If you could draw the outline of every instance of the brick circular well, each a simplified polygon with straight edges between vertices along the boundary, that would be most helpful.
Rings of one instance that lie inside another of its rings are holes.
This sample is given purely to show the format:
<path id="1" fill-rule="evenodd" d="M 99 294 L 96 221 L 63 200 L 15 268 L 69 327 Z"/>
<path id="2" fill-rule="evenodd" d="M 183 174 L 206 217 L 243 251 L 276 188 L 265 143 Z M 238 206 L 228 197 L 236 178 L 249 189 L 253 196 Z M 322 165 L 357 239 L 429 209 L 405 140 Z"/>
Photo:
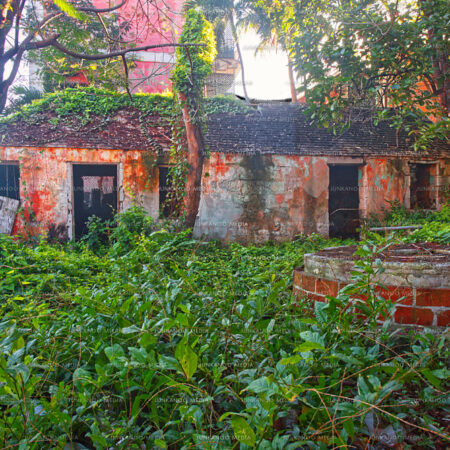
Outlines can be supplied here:
<path id="1" fill-rule="evenodd" d="M 383 253 L 376 256 L 383 261 L 384 272 L 376 279 L 388 289 L 376 288 L 377 293 L 382 297 L 395 303 L 395 311 L 392 318 L 395 323 L 405 325 L 450 326 L 450 246 L 431 243 L 418 243 L 391 246 Z M 316 253 L 306 254 L 304 258 L 304 266 L 294 270 L 294 293 L 298 298 L 305 297 L 315 301 L 327 301 L 327 296 L 336 296 L 340 289 L 351 282 L 351 277 L 350 273 L 354 267 L 356 246 L 345 246 L 328 248 Z"/>

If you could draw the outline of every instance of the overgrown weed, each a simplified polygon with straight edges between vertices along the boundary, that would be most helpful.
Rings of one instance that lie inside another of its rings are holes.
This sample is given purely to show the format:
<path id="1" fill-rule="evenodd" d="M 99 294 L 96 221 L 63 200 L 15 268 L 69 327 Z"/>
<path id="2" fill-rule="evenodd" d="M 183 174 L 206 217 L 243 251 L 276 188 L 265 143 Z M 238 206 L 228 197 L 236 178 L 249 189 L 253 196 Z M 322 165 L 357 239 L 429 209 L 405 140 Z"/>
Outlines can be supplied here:
<path id="1" fill-rule="evenodd" d="M 377 237 L 362 244 L 352 286 L 326 303 L 315 302 L 313 314 L 306 300 L 292 298 L 292 269 L 303 264 L 303 254 L 342 243 L 313 235 L 280 245 L 244 246 L 235 243 L 225 246 L 217 242 L 200 242 L 190 237 L 189 230 L 177 233 L 155 228 L 153 221 L 139 217 L 144 213 L 135 209 L 117 219 L 118 225 L 96 240 L 56 247 L 43 241 L 32 247 L 0 235 L 0 289 L 2 318 L 0 324 L 0 441 L 3 447 L 36 448 L 61 448 L 68 442 L 79 442 L 90 448 L 233 448 L 284 449 L 387 445 L 386 438 L 405 448 L 444 448 L 447 437 L 444 415 L 448 410 L 448 343 L 444 334 L 393 331 L 388 326 L 378 327 L 375 319 L 389 306 L 376 296 L 374 278 L 381 266 L 371 264 L 381 246 L 390 244 L 389 238 Z M 348 311 L 349 302 L 363 292 L 371 301 L 355 305 L 366 317 Z"/>

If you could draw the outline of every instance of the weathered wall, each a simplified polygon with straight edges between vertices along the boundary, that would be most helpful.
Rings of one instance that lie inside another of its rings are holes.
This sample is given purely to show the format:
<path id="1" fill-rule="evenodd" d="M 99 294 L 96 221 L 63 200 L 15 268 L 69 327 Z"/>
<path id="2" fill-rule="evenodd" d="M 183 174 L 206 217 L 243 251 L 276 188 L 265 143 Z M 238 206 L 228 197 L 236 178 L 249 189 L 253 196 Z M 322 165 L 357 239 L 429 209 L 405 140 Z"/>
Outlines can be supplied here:
<path id="1" fill-rule="evenodd" d="M 360 167 L 360 216 L 367 218 L 372 214 L 380 214 L 383 208 L 389 209 L 389 203 L 397 200 L 406 205 L 409 198 L 409 184 L 408 179 L 409 173 L 408 160 L 396 158 L 391 159 L 381 158 L 372 158 L 366 160 L 366 164 Z"/>
<path id="2" fill-rule="evenodd" d="M 328 233 L 328 167 L 324 158 L 308 157 L 290 155 L 232 154 L 213 153 L 205 160 L 203 172 L 202 191 L 199 213 L 194 230 L 195 236 L 206 235 L 211 239 L 263 242 L 269 240 L 279 241 L 293 238 L 296 234 L 317 231 L 323 234 Z"/>
<path id="3" fill-rule="evenodd" d="M 390 202 L 398 201 L 409 208 L 409 163 L 414 159 L 405 157 L 377 158 L 325 157 L 262 154 L 255 152 L 249 152 L 245 154 L 212 152 L 209 158 L 205 159 L 199 212 L 194 229 L 194 236 L 227 241 L 257 242 L 290 240 L 298 233 L 310 234 L 315 231 L 327 237 L 329 228 L 328 205 L 329 171 L 328 164 L 359 164 L 359 179 L 360 217 L 367 218 L 372 214 L 381 214 L 384 209 L 390 209 Z M 442 193 L 447 189 L 445 172 L 448 168 L 443 160 L 438 163 L 442 177 L 435 180 Z"/>
<path id="4" fill-rule="evenodd" d="M 444 160 L 440 160 L 438 164 L 438 168 L 436 176 L 436 193 L 437 199 L 436 203 L 438 208 L 443 207 L 441 206 L 450 200 L 450 159 L 446 159 Z"/>
<path id="5" fill-rule="evenodd" d="M 70 148 L 0 147 L 0 162 L 11 162 L 15 161 L 20 163 L 21 204 L 24 210 L 26 221 L 21 213 L 17 216 L 13 234 L 22 231 L 26 222 L 27 233 L 44 233 L 53 227 L 57 227 L 61 238 L 65 233 L 71 236 L 72 216 L 72 164 L 82 163 L 89 164 L 118 164 L 118 209 L 123 210 L 130 206 L 134 198 L 141 203 L 151 216 L 157 217 L 159 209 L 159 191 L 158 168 L 154 165 L 155 155 L 148 151 L 100 150 Z"/>
<path id="6" fill-rule="evenodd" d="M 406 157 L 377 158 L 373 157 L 365 158 L 261 154 L 257 152 L 237 153 L 213 153 L 204 161 L 200 207 L 194 230 L 195 236 L 226 241 L 258 242 L 290 240 L 300 233 L 309 234 L 315 232 L 327 236 L 329 226 L 328 207 L 329 171 L 328 164 L 360 164 L 359 175 L 360 217 L 367 217 L 371 214 L 380 214 L 384 208 L 389 208 L 389 201 L 397 201 L 409 207 L 409 163 L 414 159 Z M 0 147 L 0 161 L 6 162 L 13 161 L 20 162 L 21 202 L 26 214 L 18 217 L 13 232 L 22 231 L 26 222 L 28 232 L 41 233 L 57 227 L 59 235 L 72 236 L 72 164 L 118 164 L 118 205 L 119 211 L 129 207 L 135 198 L 155 218 L 159 212 L 159 183 L 155 152 L 147 151 L 105 149 L 101 150 L 57 147 L 11 147 Z M 437 206 L 441 205 L 448 188 L 449 163 L 441 159 L 436 166 L 435 184 L 439 188 L 440 196 Z"/>
<path id="7" fill-rule="evenodd" d="M 438 209 L 445 203 L 450 179 L 450 162 L 448 159 L 424 158 L 419 155 L 415 158 L 365 158 L 365 164 L 360 167 L 360 217 L 365 218 L 369 218 L 371 214 L 380 214 L 382 210 L 390 208 L 390 202 L 398 201 L 407 208 L 410 208 L 410 186 L 411 182 L 410 173 L 410 163 L 427 163 L 432 164 L 431 177 L 432 190 L 431 194 L 435 199 L 434 203 Z"/>

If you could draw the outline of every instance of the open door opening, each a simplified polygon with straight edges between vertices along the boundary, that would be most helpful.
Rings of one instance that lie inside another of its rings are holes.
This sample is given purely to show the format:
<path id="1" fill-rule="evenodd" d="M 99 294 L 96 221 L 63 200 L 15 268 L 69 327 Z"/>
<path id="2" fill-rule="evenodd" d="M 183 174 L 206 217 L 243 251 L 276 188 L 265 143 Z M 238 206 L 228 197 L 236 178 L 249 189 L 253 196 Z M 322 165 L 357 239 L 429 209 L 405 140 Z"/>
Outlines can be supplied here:
<path id="1" fill-rule="evenodd" d="M 89 217 L 96 216 L 105 221 L 112 219 L 117 211 L 117 165 L 88 165 L 80 164 L 78 165 L 73 165 L 74 214 L 74 223 L 75 239 L 79 239 L 88 231 L 87 224 Z"/>
<path id="2" fill-rule="evenodd" d="M 329 165 L 329 237 L 358 238 L 359 234 L 357 230 L 360 226 L 359 213 L 359 196 L 358 165 Z"/>
<path id="3" fill-rule="evenodd" d="M 436 209 L 436 203 L 434 187 L 436 166 L 435 164 L 422 164 L 411 164 L 410 167 L 411 180 L 410 189 L 410 201 L 412 209 Z"/>

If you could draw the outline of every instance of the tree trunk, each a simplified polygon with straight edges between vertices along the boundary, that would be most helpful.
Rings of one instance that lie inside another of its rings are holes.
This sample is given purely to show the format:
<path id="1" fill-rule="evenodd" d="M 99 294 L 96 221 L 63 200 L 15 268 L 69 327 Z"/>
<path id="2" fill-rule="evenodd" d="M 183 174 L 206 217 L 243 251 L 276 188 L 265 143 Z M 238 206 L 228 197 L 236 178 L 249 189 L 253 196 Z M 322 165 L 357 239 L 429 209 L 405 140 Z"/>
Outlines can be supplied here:
<path id="1" fill-rule="evenodd" d="M 289 56 L 288 59 L 288 68 L 290 85 L 291 97 L 293 103 L 297 103 L 297 94 L 294 81 L 294 75 L 292 66 L 292 62 Z"/>
<path id="2" fill-rule="evenodd" d="M 243 60 L 241 51 L 236 27 L 234 22 L 233 13 L 231 10 L 228 14 L 228 18 L 231 26 L 232 31 L 233 39 L 235 43 L 241 68 L 241 76 L 244 95 L 246 102 L 250 104 L 249 99 L 247 92 L 245 78 L 245 74 Z"/>
<path id="3" fill-rule="evenodd" d="M 185 225 L 192 228 L 194 226 L 199 207 L 201 194 L 201 185 L 203 164 L 204 152 L 203 137 L 200 129 L 193 121 L 187 104 L 185 95 L 180 93 L 179 98 L 182 104 L 182 111 L 186 134 L 186 138 L 188 150 L 187 158 L 188 170 L 185 188 L 186 194 L 184 198 L 185 218 Z"/>

